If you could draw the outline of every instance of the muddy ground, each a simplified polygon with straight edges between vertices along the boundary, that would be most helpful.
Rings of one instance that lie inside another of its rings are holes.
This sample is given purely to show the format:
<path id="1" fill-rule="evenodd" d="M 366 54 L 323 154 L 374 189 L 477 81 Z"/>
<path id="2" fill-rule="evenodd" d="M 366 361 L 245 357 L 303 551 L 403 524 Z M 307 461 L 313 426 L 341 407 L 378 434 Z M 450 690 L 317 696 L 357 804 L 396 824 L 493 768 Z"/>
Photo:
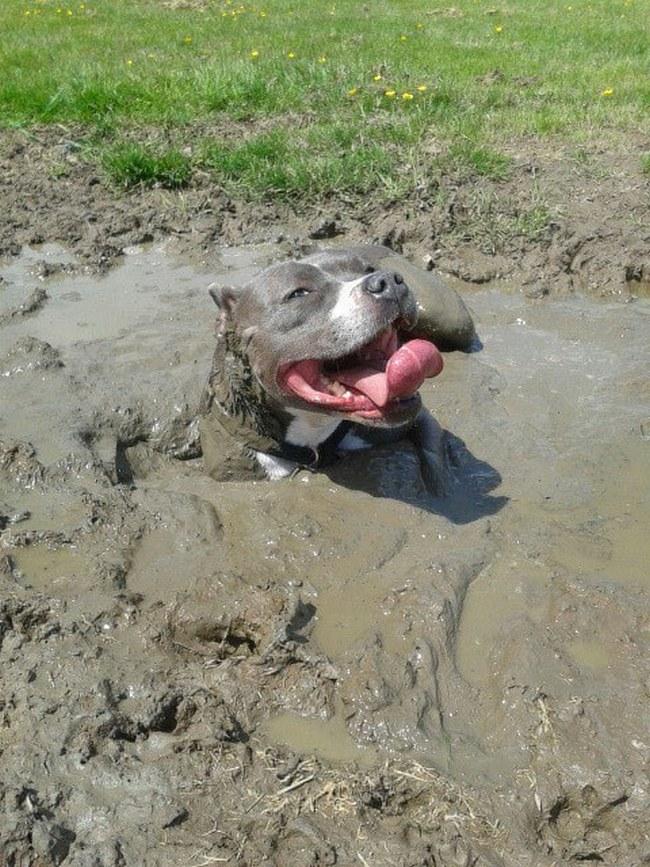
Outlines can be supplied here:
<path id="1" fill-rule="evenodd" d="M 382 209 L 366 202 L 296 213 L 271 205 L 248 208 L 201 184 L 183 193 L 117 194 L 57 135 L 13 133 L 2 141 L 0 337 L 0 865 L 119 867 L 126 865 L 398 865 L 402 867 L 546 867 L 583 862 L 632 867 L 650 862 L 648 768 L 650 673 L 647 607 L 650 505 L 650 303 L 644 299 L 650 248 L 646 185 L 634 153 L 621 153 L 605 173 L 606 154 L 592 154 L 588 168 L 565 157 L 525 158 L 503 191 L 501 215 L 530 201 L 534 182 L 549 200 L 555 221 L 535 241 L 507 233 L 485 235 L 471 202 L 492 202 L 485 180 L 459 187 L 445 215 L 424 198 Z M 204 474 L 198 449 L 195 407 L 210 364 L 213 311 L 204 289 L 214 279 L 241 284 L 255 269 L 306 245 L 348 241 L 382 239 L 452 275 L 475 315 L 483 349 L 447 355 L 445 372 L 422 393 L 441 426 L 439 446 L 445 457 L 435 496 L 421 479 L 419 459 L 407 443 L 349 457 L 327 472 L 274 483 L 216 484 Z"/>
<path id="2" fill-rule="evenodd" d="M 326 204 L 268 202 L 252 204 L 227 196 L 205 172 L 196 172 L 191 186 L 178 194 L 156 189 L 125 194 L 111 188 L 98 166 L 85 155 L 86 135 L 80 128 L 50 128 L 4 132 L 0 137 L 0 255 L 14 254 L 25 244 L 58 241 L 76 253 L 84 263 L 96 268 L 109 267 L 127 246 L 173 236 L 182 252 L 209 254 L 216 245 L 250 244 L 281 239 L 287 252 L 294 252 L 316 240 L 379 241 L 470 283 L 481 284 L 504 278 L 532 297 L 578 291 L 599 295 L 650 293 L 650 176 L 641 169 L 650 145 L 645 137 L 604 131 L 604 143 L 585 145 L 529 139 L 501 148 L 513 163 L 507 180 L 493 180 L 459 171 L 427 176 L 408 200 L 386 201 L 384 196 L 334 197 Z M 423 165 L 441 155 L 442 149 L 434 140 L 423 147 Z M 244 138 L 256 129 L 243 123 L 235 132 Z M 195 135 L 204 137 L 214 131 L 203 127 Z M 229 130 L 220 128 L 217 132 L 222 138 Z"/>

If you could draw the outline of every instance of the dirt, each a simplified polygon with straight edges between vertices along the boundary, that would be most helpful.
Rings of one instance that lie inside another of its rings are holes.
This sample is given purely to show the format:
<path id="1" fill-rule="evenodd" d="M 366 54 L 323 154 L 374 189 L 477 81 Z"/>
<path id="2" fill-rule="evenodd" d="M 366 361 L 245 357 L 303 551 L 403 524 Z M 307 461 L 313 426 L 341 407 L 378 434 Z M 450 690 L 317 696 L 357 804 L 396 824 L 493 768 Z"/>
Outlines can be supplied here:
<path id="1" fill-rule="evenodd" d="M 507 179 L 493 180 L 464 171 L 422 172 L 423 181 L 406 200 L 387 201 L 379 190 L 376 196 L 334 196 L 326 203 L 268 201 L 252 203 L 227 195 L 206 172 L 196 172 L 190 187 L 175 193 L 159 189 L 125 192 L 112 188 L 92 158 L 86 156 L 86 134 L 80 128 L 46 128 L 0 132 L 0 255 L 15 254 L 22 246 L 55 241 L 62 243 L 85 264 L 100 270 L 110 266 L 127 246 L 175 237 L 178 251 L 202 256 L 217 246 L 281 241 L 286 252 L 300 251 L 317 241 L 332 238 L 354 242 L 381 242 L 427 265 L 477 285 L 504 278 L 531 297 L 580 293 L 611 296 L 648 296 L 650 289 L 650 233 L 648 215 L 650 176 L 642 171 L 642 159 L 649 149 L 646 137 L 609 133 L 607 143 L 585 146 L 552 141 L 520 140 L 503 149 L 512 164 Z M 422 166 L 441 154 L 437 142 L 422 143 Z M 255 128 L 218 127 L 218 137 L 250 134 Z M 197 131 L 197 137 L 216 133 L 207 126 Z"/>
<path id="2" fill-rule="evenodd" d="M 631 867 L 650 862 L 647 710 L 650 687 L 647 604 L 650 457 L 649 302 L 630 291 L 624 267 L 644 256 L 640 212 L 640 186 L 618 182 L 618 199 L 607 201 L 607 179 L 593 195 L 617 213 L 593 238 L 574 245 L 577 228 L 568 222 L 541 240 L 492 255 L 478 241 L 422 240 L 431 214 L 396 205 L 373 225 L 370 211 L 291 214 L 280 205 L 245 209 L 217 192 L 114 194 L 81 161 L 49 174 L 60 145 L 14 135 L 4 141 L 2 243 L 0 298 L 0 863 L 9 867 L 160 865 L 398 865 L 402 867 L 547 867 L 585 862 Z M 456 281 L 476 318 L 482 350 L 447 354 L 445 372 L 424 388 L 424 400 L 440 424 L 437 445 L 446 460 L 433 497 L 408 442 L 350 456 L 326 472 L 275 483 L 216 483 L 203 472 L 194 413 L 211 358 L 213 310 L 205 289 L 213 279 L 236 286 L 261 266 L 301 246 L 388 237 L 416 259 L 427 254 L 473 283 Z M 327 218 L 347 228 L 331 241 L 308 238 Z"/>

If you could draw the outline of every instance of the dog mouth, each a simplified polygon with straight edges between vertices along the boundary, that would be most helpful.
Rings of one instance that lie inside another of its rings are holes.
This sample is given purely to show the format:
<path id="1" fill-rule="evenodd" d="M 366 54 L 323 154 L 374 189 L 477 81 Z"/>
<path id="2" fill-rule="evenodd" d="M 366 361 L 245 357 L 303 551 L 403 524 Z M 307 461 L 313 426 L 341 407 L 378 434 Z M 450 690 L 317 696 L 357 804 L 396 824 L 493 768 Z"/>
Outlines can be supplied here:
<path id="1" fill-rule="evenodd" d="M 380 419 L 399 412 L 416 399 L 418 390 L 426 379 L 437 376 L 443 368 L 443 359 L 437 347 L 428 340 L 414 339 L 401 344 L 394 323 L 352 353 L 336 359 L 307 359 L 292 363 L 280 369 L 278 381 L 281 388 L 307 403 L 326 410 L 356 415 L 363 418 Z"/>

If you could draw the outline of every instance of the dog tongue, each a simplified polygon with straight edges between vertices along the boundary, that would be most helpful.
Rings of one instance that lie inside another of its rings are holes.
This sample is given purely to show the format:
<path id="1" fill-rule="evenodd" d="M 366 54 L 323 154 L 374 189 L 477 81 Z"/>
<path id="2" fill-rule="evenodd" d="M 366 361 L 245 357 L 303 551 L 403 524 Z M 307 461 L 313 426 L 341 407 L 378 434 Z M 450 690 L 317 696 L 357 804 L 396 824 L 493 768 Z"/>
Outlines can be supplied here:
<path id="1" fill-rule="evenodd" d="M 389 358 L 385 372 L 371 366 L 350 368 L 337 373 L 337 380 L 345 385 L 350 386 L 363 393 L 378 407 L 383 407 L 392 399 L 414 395 L 426 378 L 435 377 L 443 368 L 443 359 L 436 346 L 431 342 L 419 339 L 415 339 L 404 344 Z"/>

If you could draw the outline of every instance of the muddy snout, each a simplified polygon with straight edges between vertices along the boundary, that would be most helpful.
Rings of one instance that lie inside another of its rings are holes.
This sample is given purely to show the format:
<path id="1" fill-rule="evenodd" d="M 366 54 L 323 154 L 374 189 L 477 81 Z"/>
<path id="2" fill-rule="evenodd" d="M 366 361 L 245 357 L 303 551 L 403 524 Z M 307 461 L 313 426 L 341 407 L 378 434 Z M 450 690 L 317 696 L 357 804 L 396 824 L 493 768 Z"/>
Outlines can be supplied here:
<path id="1" fill-rule="evenodd" d="M 382 302 L 387 301 L 396 305 L 401 315 L 408 325 L 414 325 L 417 319 L 417 306 L 414 298 L 401 273 L 390 271 L 378 271 L 370 274 L 364 279 L 361 285 L 362 291 Z"/>

